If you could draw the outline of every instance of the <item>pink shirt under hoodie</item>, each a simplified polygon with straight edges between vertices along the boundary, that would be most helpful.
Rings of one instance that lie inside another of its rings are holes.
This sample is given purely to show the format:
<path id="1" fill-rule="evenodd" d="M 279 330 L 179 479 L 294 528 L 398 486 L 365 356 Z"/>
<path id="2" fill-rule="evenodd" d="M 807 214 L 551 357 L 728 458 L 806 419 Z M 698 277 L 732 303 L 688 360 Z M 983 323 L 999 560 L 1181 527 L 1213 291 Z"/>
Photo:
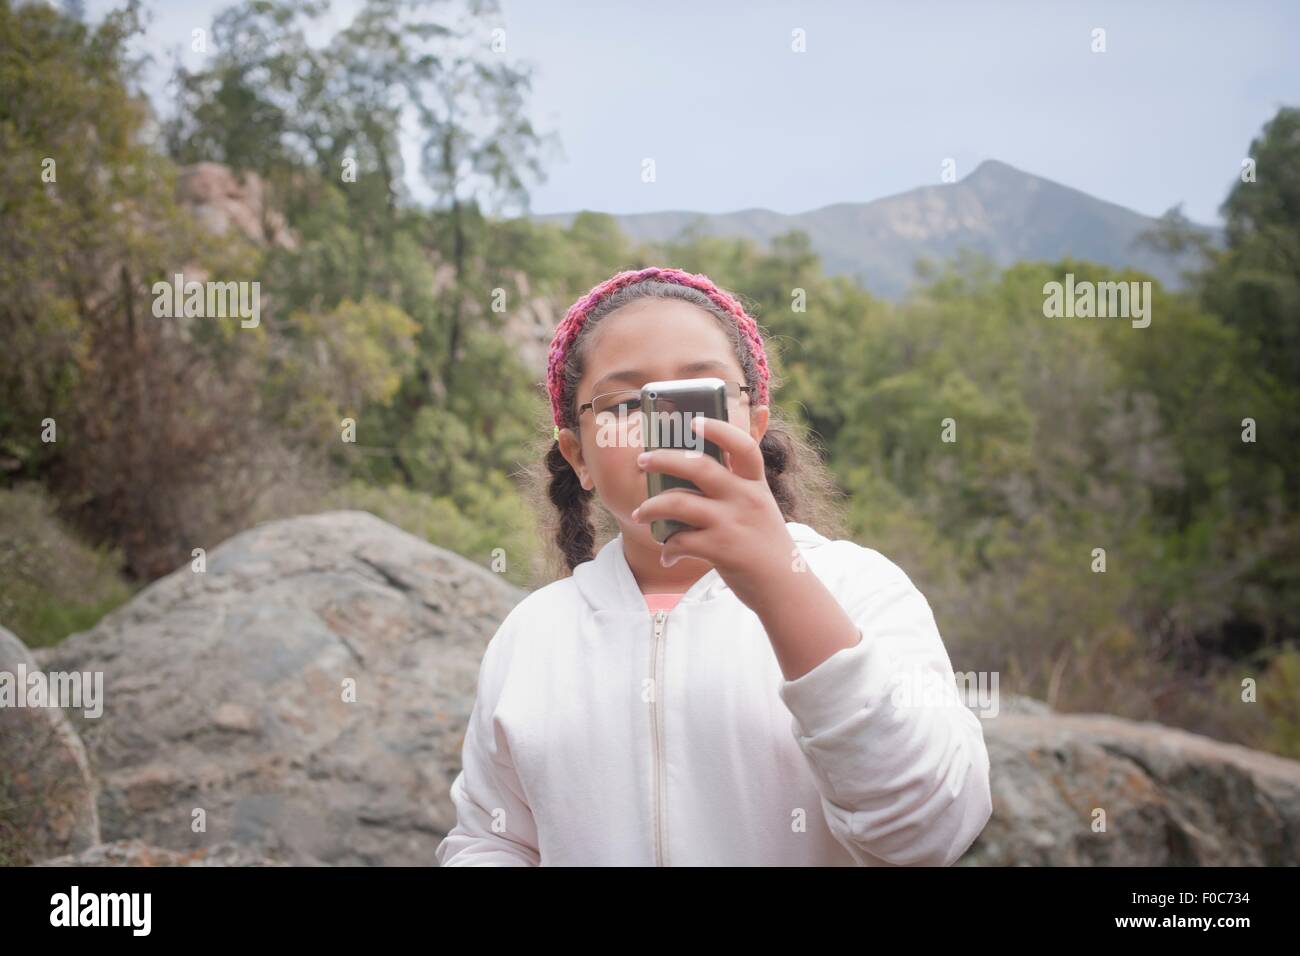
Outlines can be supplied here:
<path id="1" fill-rule="evenodd" d="M 659 610 L 669 611 L 673 609 L 682 597 L 682 593 L 646 593 L 645 598 L 649 610 L 653 612 Z"/>

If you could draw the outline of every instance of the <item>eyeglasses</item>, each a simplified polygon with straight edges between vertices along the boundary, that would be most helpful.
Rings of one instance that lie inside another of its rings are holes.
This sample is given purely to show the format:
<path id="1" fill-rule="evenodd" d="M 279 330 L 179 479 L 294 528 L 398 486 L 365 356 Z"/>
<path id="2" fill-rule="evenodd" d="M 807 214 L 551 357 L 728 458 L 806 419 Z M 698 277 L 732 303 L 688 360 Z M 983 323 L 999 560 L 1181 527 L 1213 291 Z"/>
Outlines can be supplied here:
<path id="1" fill-rule="evenodd" d="M 596 419 L 609 412 L 620 418 L 641 411 L 640 389 L 624 389 L 595 395 L 591 400 L 579 406 L 578 411 L 579 418 L 586 409 L 591 408 Z M 742 393 L 752 395 L 752 387 L 735 381 L 725 381 L 728 401 L 738 404 Z"/>

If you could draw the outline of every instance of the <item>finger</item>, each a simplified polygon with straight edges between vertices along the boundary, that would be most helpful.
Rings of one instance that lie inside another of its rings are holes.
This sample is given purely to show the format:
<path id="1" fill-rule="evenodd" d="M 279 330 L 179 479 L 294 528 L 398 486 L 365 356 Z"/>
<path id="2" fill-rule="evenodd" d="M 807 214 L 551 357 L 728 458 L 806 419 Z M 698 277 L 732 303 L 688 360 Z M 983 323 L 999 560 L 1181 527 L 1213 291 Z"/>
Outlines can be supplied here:
<path id="1" fill-rule="evenodd" d="M 634 511 L 635 521 L 640 524 L 649 524 L 652 520 L 675 519 L 702 529 L 712 527 L 718 522 L 717 505 L 709 498 L 685 489 L 675 488 L 663 492 L 645 500 Z"/>
<path id="2" fill-rule="evenodd" d="M 707 496 L 717 499 L 726 498 L 734 489 L 735 475 L 710 455 L 684 449 L 659 449 L 641 453 L 637 462 L 643 471 L 661 472 L 690 480 Z M 645 458 L 645 464 L 640 464 L 640 457 Z"/>
<path id="3" fill-rule="evenodd" d="M 730 456 L 730 470 L 744 479 L 762 480 L 766 477 L 760 445 L 750 433 L 729 422 L 719 419 L 695 416 L 691 423 L 697 434 L 724 449 Z"/>
<path id="4" fill-rule="evenodd" d="M 661 552 L 661 562 L 666 566 L 670 566 L 683 557 L 692 557 L 712 561 L 701 549 L 707 547 L 707 538 L 702 530 L 684 530 L 673 534 L 663 546 Z"/>

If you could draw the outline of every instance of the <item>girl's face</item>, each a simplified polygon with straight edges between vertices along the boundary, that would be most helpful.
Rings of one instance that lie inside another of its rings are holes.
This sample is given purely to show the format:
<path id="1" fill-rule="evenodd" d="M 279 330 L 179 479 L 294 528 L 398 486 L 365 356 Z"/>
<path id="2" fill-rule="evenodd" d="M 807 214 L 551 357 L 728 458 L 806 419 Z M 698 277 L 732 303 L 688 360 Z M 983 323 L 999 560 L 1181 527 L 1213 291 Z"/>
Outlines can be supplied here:
<path id="1" fill-rule="evenodd" d="M 585 370 L 577 388 L 577 405 L 591 401 L 595 396 L 624 389 L 639 389 L 645 382 L 707 376 L 745 383 L 745 376 L 728 337 L 713 316 L 697 306 L 680 300 L 643 298 L 619 309 L 599 321 L 586 342 Z M 626 538 L 634 538 L 646 547 L 660 548 L 648 524 L 633 523 L 629 514 L 647 498 L 647 476 L 636 464 L 641 450 L 639 415 L 630 416 L 638 424 L 626 429 L 596 421 L 593 408 L 580 413 L 577 430 L 560 429 L 560 449 L 586 489 L 594 489 L 602 504 L 616 517 Z M 751 405 L 745 393 L 727 405 L 731 423 L 750 432 L 757 442 L 767 429 L 768 407 Z"/>

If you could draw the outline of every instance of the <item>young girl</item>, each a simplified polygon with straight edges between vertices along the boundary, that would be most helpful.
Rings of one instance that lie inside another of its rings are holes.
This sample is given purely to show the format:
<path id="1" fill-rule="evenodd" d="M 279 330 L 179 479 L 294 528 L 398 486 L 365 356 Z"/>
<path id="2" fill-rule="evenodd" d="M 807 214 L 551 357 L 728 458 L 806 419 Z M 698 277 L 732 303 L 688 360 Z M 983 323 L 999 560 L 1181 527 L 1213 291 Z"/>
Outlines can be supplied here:
<path id="1" fill-rule="evenodd" d="M 990 817 L 989 763 L 979 720 L 959 699 L 950 661 L 927 602 L 901 569 L 873 549 L 825 537 L 803 521 L 799 464 L 820 495 L 825 479 L 797 438 L 770 415 L 767 355 L 759 328 L 736 300 L 705 277 L 673 269 L 649 268 L 616 274 L 573 304 L 553 336 L 547 376 L 556 436 L 546 460 L 550 501 L 559 512 L 555 541 L 571 574 L 533 591 L 508 614 L 486 649 L 463 745 L 463 767 L 450 789 L 458 820 L 436 851 L 441 865 L 950 865 L 962 855 Z M 644 382 L 702 376 L 728 381 L 728 420 L 693 418 L 695 432 L 722 447 L 727 465 L 691 449 L 643 452 L 639 438 L 621 424 L 636 409 Z M 688 478 L 701 494 L 672 489 L 647 499 L 649 470 Z M 598 549 L 589 507 L 595 497 L 619 531 Z M 662 545 L 652 536 L 650 522 L 666 517 L 688 524 Z"/>

